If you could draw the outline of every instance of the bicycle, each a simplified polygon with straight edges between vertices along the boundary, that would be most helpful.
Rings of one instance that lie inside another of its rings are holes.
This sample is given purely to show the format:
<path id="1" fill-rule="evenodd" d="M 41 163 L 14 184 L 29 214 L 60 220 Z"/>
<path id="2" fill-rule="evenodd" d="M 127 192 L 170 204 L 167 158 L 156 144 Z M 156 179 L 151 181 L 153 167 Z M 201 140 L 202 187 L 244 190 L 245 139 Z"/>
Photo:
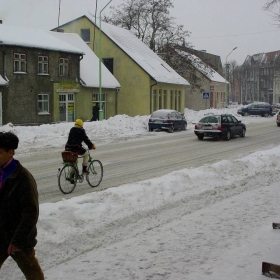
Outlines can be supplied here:
<path id="1" fill-rule="evenodd" d="M 64 166 L 62 168 L 58 168 L 58 185 L 60 190 L 63 194 L 67 194 L 71 193 L 76 188 L 77 182 L 82 183 L 84 180 L 84 175 L 79 173 L 78 162 L 78 158 L 80 158 L 77 153 L 69 151 L 64 151 L 61 153 L 62 157 Z M 87 172 L 88 170 L 89 174 L 85 176 L 88 183 L 91 187 L 97 187 L 101 183 L 103 176 L 103 164 L 98 160 L 94 159 L 93 160 L 89 152 Z"/>

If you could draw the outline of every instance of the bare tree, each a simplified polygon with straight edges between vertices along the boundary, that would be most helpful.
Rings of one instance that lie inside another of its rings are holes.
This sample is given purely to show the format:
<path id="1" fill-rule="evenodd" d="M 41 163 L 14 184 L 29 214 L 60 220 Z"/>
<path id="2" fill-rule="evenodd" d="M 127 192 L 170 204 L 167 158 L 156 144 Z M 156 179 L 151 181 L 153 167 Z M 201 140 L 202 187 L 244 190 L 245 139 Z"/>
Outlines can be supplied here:
<path id="1" fill-rule="evenodd" d="M 183 25 L 175 25 L 175 18 L 170 15 L 169 9 L 173 7 L 173 5 L 170 0 L 124 0 L 123 3 L 116 7 L 111 7 L 111 12 L 110 16 L 106 16 L 102 19 L 107 22 L 130 30 L 142 41 L 150 47 L 153 51 L 158 52 L 165 44 L 174 45 L 181 43 L 189 36 L 189 32 L 184 30 Z"/>
<path id="2" fill-rule="evenodd" d="M 280 19 L 280 0 L 268 0 L 264 6 L 263 7 L 264 10 L 269 12 L 273 15 L 272 16 L 279 25 Z"/>

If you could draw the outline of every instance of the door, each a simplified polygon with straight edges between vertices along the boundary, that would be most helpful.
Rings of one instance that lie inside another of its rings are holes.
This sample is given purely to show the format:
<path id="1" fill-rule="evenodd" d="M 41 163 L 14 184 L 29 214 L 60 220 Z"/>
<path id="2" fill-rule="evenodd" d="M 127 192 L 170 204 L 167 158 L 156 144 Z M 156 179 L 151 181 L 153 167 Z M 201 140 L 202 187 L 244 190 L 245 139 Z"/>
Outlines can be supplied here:
<path id="1" fill-rule="evenodd" d="M 254 105 L 249 105 L 248 108 L 248 113 L 251 115 L 258 115 L 258 109 L 256 104 Z"/>
<path id="2" fill-rule="evenodd" d="M 240 135 L 242 133 L 243 127 L 239 121 L 233 116 L 228 116 L 228 118 L 230 122 L 232 127 L 234 127 L 234 135 Z"/>
<path id="3" fill-rule="evenodd" d="M 176 113 L 177 112 L 172 112 L 170 115 L 170 119 L 173 124 L 174 130 L 178 129 L 178 119 Z"/>
<path id="4" fill-rule="evenodd" d="M 75 118 L 75 110 L 74 93 L 65 93 L 59 95 L 59 109 L 60 121 L 67 122 L 74 122 Z"/>
<path id="5" fill-rule="evenodd" d="M 222 128 L 223 126 L 223 132 L 225 133 L 229 130 L 230 130 L 232 135 L 234 135 L 234 128 L 231 127 L 230 120 L 226 117 L 228 116 L 224 115 L 221 118 Z"/>

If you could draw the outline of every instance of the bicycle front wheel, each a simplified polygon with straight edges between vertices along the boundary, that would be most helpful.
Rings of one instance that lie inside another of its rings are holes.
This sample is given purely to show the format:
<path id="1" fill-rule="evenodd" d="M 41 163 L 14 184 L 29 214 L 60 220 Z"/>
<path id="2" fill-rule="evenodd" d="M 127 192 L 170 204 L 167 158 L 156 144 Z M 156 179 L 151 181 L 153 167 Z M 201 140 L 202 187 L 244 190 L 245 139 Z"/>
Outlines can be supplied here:
<path id="1" fill-rule="evenodd" d="M 89 174 L 85 176 L 88 183 L 91 187 L 96 187 L 101 183 L 103 176 L 103 167 L 102 163 L 98 160 L 94 160 L 89 164 L 88 169 Z"/>
<path id="2" fill-rule="evenodd" d="M 74 165 L 65 165 L 60 171 L 59 175 L 58 176 L 58 185 L 60 190 L 63 194 L 67 194 L 72 193 L 75 188 L 77 183 L 78 175 L 77 171 Z"/>

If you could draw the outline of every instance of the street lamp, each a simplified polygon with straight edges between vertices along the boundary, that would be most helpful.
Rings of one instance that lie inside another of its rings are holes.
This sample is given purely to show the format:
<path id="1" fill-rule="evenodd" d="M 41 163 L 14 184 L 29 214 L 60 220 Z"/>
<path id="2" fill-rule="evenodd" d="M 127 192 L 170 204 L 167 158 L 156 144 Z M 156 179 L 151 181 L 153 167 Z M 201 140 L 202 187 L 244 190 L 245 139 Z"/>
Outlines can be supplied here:
<path id="1" fill-rule="evenodd" d="M 238 48 L 236 47 L 234 48 L 233 48 L 231 52 L 226 56 L 225 71 L 226 71 L 225 75 L 225 92 L 227 96 L 227 102 L 229 106 L 229 65 L 227 63 L 227 59 L 230 54 L 235 50 Z M 227 80 L 228 83 L 226 83 Z"/>
<path id="2" fill-rule="evenodd" d="M 112 0 L 110 0 L 101 10 L 99 16 L 99 103 L 100 107 L 99 112 L 99 120 L 103 120 L 103 112 L 102 95 L 102 78 L 101 65 L 102 57 L 101 40 L 101 14 L 105 8 L 109 5 Z"/>

